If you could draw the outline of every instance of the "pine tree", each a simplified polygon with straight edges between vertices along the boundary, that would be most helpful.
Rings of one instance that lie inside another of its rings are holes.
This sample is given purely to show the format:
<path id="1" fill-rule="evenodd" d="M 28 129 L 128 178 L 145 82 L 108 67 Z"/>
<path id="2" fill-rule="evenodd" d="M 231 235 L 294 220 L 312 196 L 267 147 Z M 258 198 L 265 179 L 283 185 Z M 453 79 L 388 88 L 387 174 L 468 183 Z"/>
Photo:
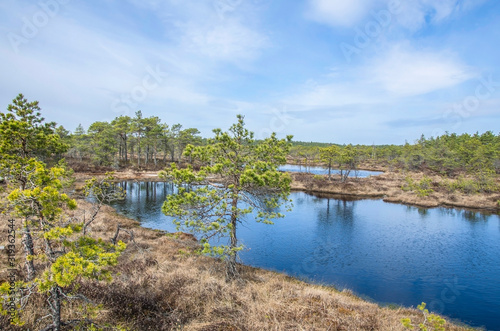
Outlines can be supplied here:
<path id="1" fill-rule="evenodd" d="M 246 216 L 267 224 L 272 224 L 272 219 L 284 217 L 279 211 L 279 207 L 284 204 L 288 205 L 291 179 L 287 174 L 278 171 L 278 166 L 285 164 L 290 145 L 291 136 L 280 140 L 274 135 L 257 143 L 252 133 L 245 128 L 243 116 L 239 115 L 237 123 L 231 126 L 228 132 L 223 132 L 219 129 L 214 130 L 215 137 L 209 140 L 206 146 L 187 145 L 184 155 L 201 164 L 200 172 L 195 172 L 191 167 L 179 170 L 175 164 L 161 173 L 161 177 L 171 180 L 178 185 L 178 192 L 167 199 L 161 208 L 164 214 L 175 217 L 175 224 L 180 228 L 189 228 L 202 233 L 203 252 L 225 258 L 227 262 L 227 280 L 233 279 L 238 276 L 237 265 L 237 252 L 242 249 L 237 238 L 237 228 Z M 229 234 L 229 241 L 226 245 L 212 246 L 208 239 L 218 236 L 225 237 Z"/>

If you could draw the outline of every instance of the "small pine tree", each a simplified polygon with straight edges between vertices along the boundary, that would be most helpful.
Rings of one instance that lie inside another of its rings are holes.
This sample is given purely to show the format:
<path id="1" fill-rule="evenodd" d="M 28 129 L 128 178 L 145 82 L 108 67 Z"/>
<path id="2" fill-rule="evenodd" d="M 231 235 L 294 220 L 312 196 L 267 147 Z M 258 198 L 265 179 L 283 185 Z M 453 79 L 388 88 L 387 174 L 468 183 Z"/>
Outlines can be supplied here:
<path id="1" fill-rule="evenodd" d="M 71 182 L 71 173 L 62 162 L 50 169 L 40 160 L 47 160 L 63 151 L 66 147 L 54 131 L 55 123 L 44 124 L 39 109 L 38 102 L 29 102 L 20 94 L 8 108 L 8 113 L 0 113 L 0 173 L 8 182 L 8 196 L 0 202 L 4 205 L 3 212 L 9 213 L 12 218 L 22 220 L 22 231 L 27 271 L 26 278 L 11 283 L 5 282 L 0 285 L 0 314 L 11 316 L 11 324 L 24 325 L 23 314 L 28 303 L 35 297 L 44 296 L 48 305 L 38 309 L 48 311 L 44 318 L 50 317 L 51 321 L 44 329 L 58 331 L 65 325 L 92 324 L 86 317 L 69 321 L 62 320 L 62 310 L 68 301 L 85 298 L 78 294 L 78 281 L 83 278 L 109 280 L 111 275 L 108 267 L 116 265 L 118 256 L 126 248 L 124 243 L 111 244 L 82 234 L 85 223 L 66 217 L 65 210 L 76 209 L 76 201 L 64 192 Z M 12 313 L 11 304 L 17 308 Z"/>
<path id="2" fill-rule="evenodd" d="M 223 132 L 219 129 L 214 129 L 215 137 L 204 146 L 187 145 L 184 155 L 201 164 L 200 171 L 196 172 L 190 167 L 186 169 L 178 169 L 175 164 L 161 173 L 161 177 L 172 181 L 178 185 L 178 192 L 168 197 L 161 208 L 164 214 L 175 217 L 175 223 L 178 227 L 189 228 L 204 235 L 202 241 L 205 253 L 225 258 L 227 262 L 226 274 L 228 281 L 238 276 L 236 261 L 237 254 L 242 248 L 237 239 L 237 228 L 246 215 L 254 213 L 256 221 L 271 224 L 273 219 L 285 216 L 278 211 L 278 207 L 289 202 L 290 178 L 287 174 L 278 171 L 278 166 L 285 164 L 290 145 L 291 136 L 280 140 L 274 135 L 260 142 L 254 141 L 253 134 L 244 127 L 243 116 L 239 115 L 238 122 L 230 127 L 229 132 Z M 211 246 L 207 239 L 217 236 L 223 237 L 229 235 L 228 245 Z"/>

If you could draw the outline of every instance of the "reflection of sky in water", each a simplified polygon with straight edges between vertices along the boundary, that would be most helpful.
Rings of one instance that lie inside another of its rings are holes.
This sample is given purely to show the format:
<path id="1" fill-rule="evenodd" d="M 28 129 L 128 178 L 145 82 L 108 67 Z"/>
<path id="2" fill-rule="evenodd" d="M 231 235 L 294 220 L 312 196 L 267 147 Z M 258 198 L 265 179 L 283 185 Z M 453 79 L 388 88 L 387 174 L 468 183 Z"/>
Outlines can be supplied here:
<path id="1" fill-rule="evenodd" d="M 378 302 L 396 303 L 414 307 L 423 301 L 436 311 L 475 325 L 486 325 L 488 329 L 500 330 L 500 280 L 500 216 L 455 209 L 438 208 L 428 209 L 385 203 L 380 200 L 347 201 L 316 197 L 299 191 L 291 194 L 295 208 L 283 219 L 276 220 L 274 225 L 259 224 L 252 221 L 245 222 L 238 230 L 239 239 L 248 247 L 239 254 L 243 262 L 254 266 L 281 271 L 321 282 L 351 289 L 358 294 L 372 298 Z M 128 194 L 126 200 L 113 205 L 119 212 L 142 222 L 143 226 L 171 231 L 176 231 L 169 218 L 161 214 L 161 205 L 167 195 L 174 191 L 172 184 L 128 182 L 127 186 Z"/>
<path id="2" fill-rule="evenodd" d="M 278 167 L 280 171 L 296 172 L 304 172 L 321 175 L 325 175 L 328 174 L 328 168 L 322 167 L 313 166 L 307 167 L 299 165 L 286 165 Z M 349 177 L 365 178 L 370 176 L 374 176 L 382 174 L 383 172 L 374 171 L 360 170 L 352 171 L 350 172 Z M 331 168 L 331 175 L 340 174 L 340 170 L 335 169 Z"/>

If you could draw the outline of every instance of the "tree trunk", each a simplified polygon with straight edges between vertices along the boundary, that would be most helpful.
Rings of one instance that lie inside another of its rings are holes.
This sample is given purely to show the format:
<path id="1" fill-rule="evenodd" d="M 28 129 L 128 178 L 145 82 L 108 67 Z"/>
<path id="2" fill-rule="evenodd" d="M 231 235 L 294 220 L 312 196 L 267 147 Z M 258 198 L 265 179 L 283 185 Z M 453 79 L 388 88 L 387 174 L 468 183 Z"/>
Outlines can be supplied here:
<path id="1" fill-rule="evenodd" d="M 133 163 L 134 151 L 134 145 L 132 144 L 130 151 L 131 151 L 131 155 L 130 162 Z"/>
<path id="2" fill-rule="evenodd" d="M 126 165 L 128 162 L 128 155 L 127 140 L 126 136 L 125 135 L 124 142 L 124 148 L 125 156 L 124 154 L 125 160 Z"/>
<path id="3" fill-rule="evenodd" d="M 331 161 L 330 159 L 328 166 L 328 179 L 331 180 Z"/>
<path id="4" fill-rule="evenodd" d="M 238 244 L 236 234 L 237 220 L 238 216 L 236 211 L 237 207 L 238 201 L 237 197 L 233 197 L 232 203 L 232 207 L 231 224 L 232 226 L 230 236 L 230 248 L 231 250 L 229 258 L 227 262 L 226 269 L 226 280 L 232 280 L 237 278 L 238 276 L 236 260 L 237 253 L 235 250 Z"/>
<path id="5" fill-rule="evenodd" d="M 153 153 L 153 157 L 155 169 L 156 171 L 157 165 L 157 146 L 155 142 Z"/>
<path id="6" fill-rule="evenodd" d="M 51 290 L 52 303 L 51 305 L 52 313 L 53 327 L 53 331 L 60 331 L 61 329 L 61 298 L 60 289 L 58 285 L 55 285 Z"/>
<path id="7" fill-rule="evenodd" d="M 139 137 L 138 144 L 138 167 L 140 167 L 141 150 L 140 139 Z"/>
<path id="8" fill-rule="evenodd" d="M 23 234 L 23 239 L 22 241 L 24 245 L 27 273 L 27 281 L 31 281 L 34 279 L 35 273 L 35 269 L 34 264 L 32 258 L 35 255 L 33 247 L 33 240 L 30 231 L 29 225 L 27 224 L 27 220 L 26 220 L 24 225 Z"/>

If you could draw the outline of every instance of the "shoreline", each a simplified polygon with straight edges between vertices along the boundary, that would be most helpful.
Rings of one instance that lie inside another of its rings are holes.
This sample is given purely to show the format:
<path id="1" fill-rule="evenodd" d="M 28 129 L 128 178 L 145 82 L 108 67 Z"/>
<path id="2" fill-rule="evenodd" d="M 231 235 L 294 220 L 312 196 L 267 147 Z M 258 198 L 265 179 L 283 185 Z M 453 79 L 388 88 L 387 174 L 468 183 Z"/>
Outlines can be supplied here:
<path id="1" fill-rule="evenodd" d="M 339 179 L 332 176 L 333 181 L 329 181 L 326 176 L 319 178 L 309 174 L 293 174 L 292 190 L 315 194 L 330 194 L 360 198 L 377 199 L 381 199 L 385 202 L 390 203 L 395 203 L 425 208 L 436 208 L 440 207 L 449 208 L 458 208 L 487 213 L 500 214 L 500 208 L 498 202 L 500 199 L 500 192 L 468 194 L 456 191 L 451 193 L 444 190 L 440 185 L 442 178 L 438 176 L 431 176 L 433 190 L 428 196 L 422 197 L 411 191 L 405 191 L 401 188 L 405 183 L 405 176 L 399 173 L 393 172 L 385 172 L 384 174 L 363 178 L 354 178 L 350 179 L 345 183 L 340 183 Z M 424 175 L 421 173 L 412 173 L 411 178 L 421 179 Z"/>
<path id="2" fill-rule="evenodd" d="M 443 179 L 438 176 L 431 176 L 434 191 L 426 197 L 419 197 L 416 193 L 403 191 L 401 187 L 404 183 L 404 176 L 400 173 L 385 170 L 383 174 L 362 178 L 351 178 L 345 183 L 340 183 L 339 175 L 332 175 L 332 181 L 328 180 L 327 175 L 315 175 L 306 173 L 288 172 L 292 178 L 291 191 L 297 191 L 311 194 L 336 196 L 341 198 L 370 199 L 380 199 L 388 203 L 394 203 L 424 208 L 456 208 L 492 214 L 500 214 L 500 192 L 492 193 L 465 194 L 461 192 L 448 193 L 439 189 L 438 184 Z M 127 170 L 114 172 L 114 176 L 119 180 L 144 181 L 161 181 L 158 175 L 158 171 L 138 171 Z M 93 173 L 84 172 L 75 174 L 78 181 L 82 177 L 89 178 L 93 176 L 101 176 L 105 173 Z M 421 178 L 423 173 L 412 173 L 412 177 Z"/>

